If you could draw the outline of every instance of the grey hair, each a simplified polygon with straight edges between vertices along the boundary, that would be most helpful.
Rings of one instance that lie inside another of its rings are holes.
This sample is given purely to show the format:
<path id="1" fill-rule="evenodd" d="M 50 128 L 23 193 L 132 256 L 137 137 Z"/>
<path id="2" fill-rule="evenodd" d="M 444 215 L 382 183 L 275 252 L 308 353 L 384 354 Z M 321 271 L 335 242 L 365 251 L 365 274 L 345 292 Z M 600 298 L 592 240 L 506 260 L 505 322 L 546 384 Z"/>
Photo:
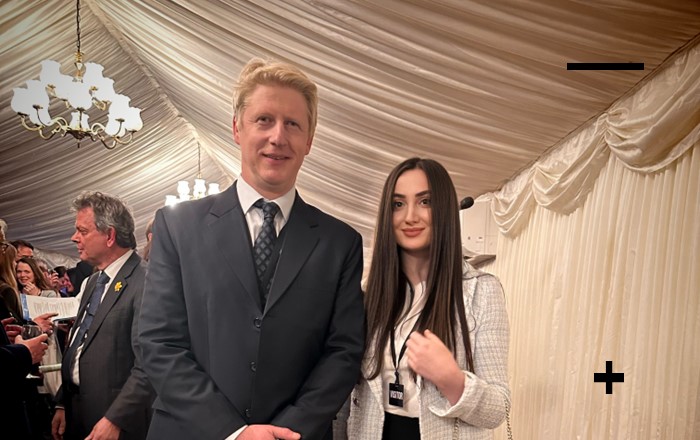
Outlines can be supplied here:
<path id="1" fill-rule="evenodd" d="M 96 191 L 87 191 L 82 193 L 72 201 L 72 211 L 77 212 L 87 208 L 92 208 L 94 215 L 94 219 L 97 230 L 104 233 L 108 232 L 110 227 L 114 227 L 116 234 L 116 242 L 119 247 L 130 249 L 136 249 L 135 226 L 133 217 L 130 211 L 124 202 L 117 197 Z"/>

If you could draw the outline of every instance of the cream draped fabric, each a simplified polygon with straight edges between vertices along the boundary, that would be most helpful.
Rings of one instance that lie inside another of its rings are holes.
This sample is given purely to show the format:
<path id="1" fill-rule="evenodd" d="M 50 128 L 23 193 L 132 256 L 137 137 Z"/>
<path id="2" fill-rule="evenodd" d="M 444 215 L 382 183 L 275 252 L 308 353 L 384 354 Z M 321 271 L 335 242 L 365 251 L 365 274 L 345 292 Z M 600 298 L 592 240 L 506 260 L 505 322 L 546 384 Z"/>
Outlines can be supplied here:
<path id="1" fill-rule="evenodd" d="M 672 64 L 630 96 L 617 102 L 594 122 L 585 126 L 526 171 L 509 182 L 493 196 L 493 208 L 496 221 L 503 233 L 514 237 L 526 223 L 536 204 L 561 213 L 569 213 L 581 205 L 591 190 L 611 154 L 629 169 L 641 173 L 654 173 L 664 168 L 700 142 L 700 45 L 695 45 L 675 59 Z"/>
<path id="2" fill-rule="evenodd" d="M 501 230 L 496 259 L 481 268 L 499 276 L 506 292 L 511 326 L 509 369 L 513 403 L 511 415 L 515 439 L 700 439 L 700 131 L 700 47 L 696 46 L 679 56 L 669 67 L 631 95 L 612 105 L 608 111 L 489 197 Z M 624 373 L 624 383 L 614 383 L 612 395 L 605 395 L 605 384 L 593 382 L 593 374 L 605 371 L 606 361 L 613 361 L 613 371 Z M 506 438 L 502 427 L 496 438 Z"/>
<path id="3" fill-rule="evenodd" d="M 634 439 L 683 440 L 700 438 L 700 204 L 700 148 L 694 147 L 660 172 L 648 174 L 631 171 L 611 154 L 582 206 L 567 215 L 536 205 L 527 224 L 516 237 L 500 237 L 496 260 L 482 269 L 498 275 L 506 292 L 511 331 L 509 369 L 512 398 L 512 422 L 515 439 Z M 605 372 L 605 361 L 613 361 L 614 371 L 625 373 L 624 383 L 614 383 L 612 395 L 605 395 L 605 384 L 593 382 L 594 372 Z M 496 439 L 506 439 L 503 429 L 499 429 Z"/>

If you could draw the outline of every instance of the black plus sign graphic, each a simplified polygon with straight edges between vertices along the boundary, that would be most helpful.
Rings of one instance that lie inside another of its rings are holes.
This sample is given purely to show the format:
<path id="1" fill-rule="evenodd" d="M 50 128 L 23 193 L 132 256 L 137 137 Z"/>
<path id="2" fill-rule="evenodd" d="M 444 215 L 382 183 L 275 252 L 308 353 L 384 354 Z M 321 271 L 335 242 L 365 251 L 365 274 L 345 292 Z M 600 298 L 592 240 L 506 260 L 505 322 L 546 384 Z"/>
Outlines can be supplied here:
<path id="1" fill-rule="evenodd" d="M 613 382 L 624 382 L 624 373 L 612 373 L 612 361 L 606 361 L 606 373 L 594 373 L 594 382 L 606 382 L 606 394 L 612 394 Z"/>

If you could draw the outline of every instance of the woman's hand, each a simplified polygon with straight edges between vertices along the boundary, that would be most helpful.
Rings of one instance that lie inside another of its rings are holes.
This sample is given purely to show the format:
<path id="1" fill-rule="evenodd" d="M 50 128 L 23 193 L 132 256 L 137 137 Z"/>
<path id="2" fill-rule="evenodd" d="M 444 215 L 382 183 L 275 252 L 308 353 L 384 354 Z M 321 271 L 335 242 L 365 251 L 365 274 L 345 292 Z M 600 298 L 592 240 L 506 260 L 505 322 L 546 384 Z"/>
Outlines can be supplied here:
<path id="1" fill-rule="evenodd" d="M 450 351 L 440 339 L 428 329 L 421 333 L 416 331 L 411 334 L 406 344 L 407 348 L 406 353 L 409 367 L 419 375 L 436 385 L 440 391 L 447 399 L 452 406 L 458 401 L 464 390 L 464 374 Z"/>
<path id="2" fill-rule="evenodd" d="M 28 282 L 24 287 L 23 289 L 24 293 L 30 295 L 34 296 L 38 296 L 41 292 L 41 290 L 33 283 L 32 282 Z"/>

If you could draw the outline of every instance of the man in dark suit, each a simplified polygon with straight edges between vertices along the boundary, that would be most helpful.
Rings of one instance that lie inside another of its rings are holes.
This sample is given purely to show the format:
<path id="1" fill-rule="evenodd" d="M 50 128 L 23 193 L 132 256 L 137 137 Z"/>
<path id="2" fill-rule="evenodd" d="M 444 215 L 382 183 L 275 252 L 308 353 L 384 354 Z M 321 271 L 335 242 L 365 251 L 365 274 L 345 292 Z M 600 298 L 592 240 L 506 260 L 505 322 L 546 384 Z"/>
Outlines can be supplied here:
<path id="1" fill-rule="evenodd" d="M 54 417 L 52 429 L 55 439 L 144 439 L 147 433 L 154 394 L 141 365 L 140 349 L 137 339 L 137 327 L 146 271 L 135 251 L 134 220 L 126 205 L 118 198 L 97 192 L 85 192 L 73 201 L 73 208 L 76 212 L 76 231 L 72 237 L 77 246 L 80 258 L 99 269 L 85 283 L 75 324 L 71 330 L 68 348 L 64 354 L 62 366 L 62 385 L 57 395 L 58 408 Z"/>
<path id="2" fill-rule="evenodd" d="M 40 362 L 48 347 L 46 343 L 48 335 L 44 333 L 39 336 L 25 341 L 21 336 L 21 327 L 13 324 L 14 318 L 2 319 L 0 326 L 0 388 L 2 392 L 0 399 L 0 432 L 4 438 L 19 439 L 34 438 L 31 432 L 39 427 L 30 424 L 25 405 L 26 392 L 27 388 L 26 377 L 30 372 L 32 365 Z M 12 342 L 10 336 L 15 339 Z"/>
<path id="3" fill-rule="evenodd" d="M 297 173 L 311 147 L 316 122 L 317 88 L 302 72 L 288 64 L 251 60 L 241 72 L 234 99 L 233 135 L 241 150 L 242 173 L 236 183 L 220 194 L 162 209 L 157 214 L 139 330 L 146 371 L 158 395 L 148 439 L 300 439 L 311 440 L 332 439 L 331 422 L 358 379 L 364 346 L 364 315 L 361 291 L 362 255 L 361 236 L 349 226 L 305 203 L 294 189 Z"/>

